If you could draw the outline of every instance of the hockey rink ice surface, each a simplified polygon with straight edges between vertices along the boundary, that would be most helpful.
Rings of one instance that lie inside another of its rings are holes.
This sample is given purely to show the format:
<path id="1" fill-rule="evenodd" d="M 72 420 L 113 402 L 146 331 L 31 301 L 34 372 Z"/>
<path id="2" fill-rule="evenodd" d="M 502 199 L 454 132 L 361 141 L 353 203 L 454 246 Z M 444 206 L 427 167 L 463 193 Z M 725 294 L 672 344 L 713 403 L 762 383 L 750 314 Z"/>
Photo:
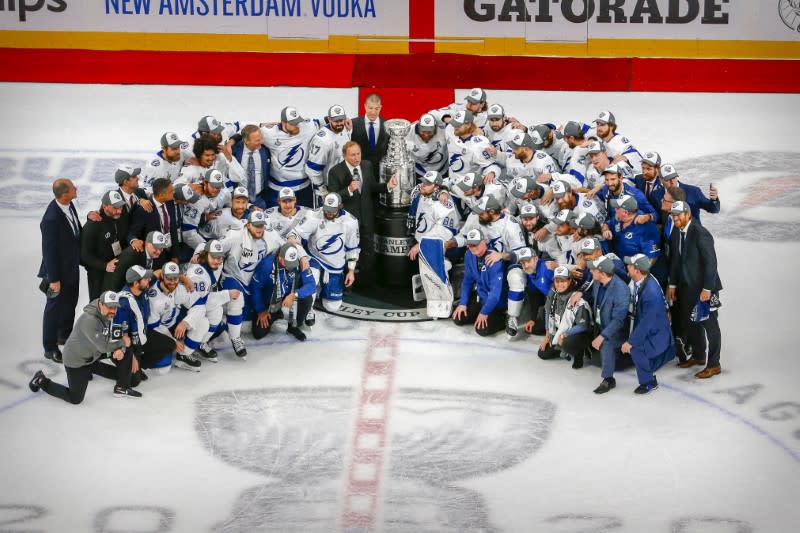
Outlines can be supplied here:
<path id="1" fill-rule="evenodd" d="M 449 322 L 371 323 L 319 314 L 308 342 L 300 343 L 282 332 L 282 322 L 262 342 L 249 341 L 247 362 L 236 360 L 225 336 L 216 342 L 220 363 L 204 363 L 200 374 L 176 370 L 140 384 L 143 399 L 115 399 L 111 382 L 96 376 L 82 405 L 74 406 L 28 389 L 27 382 L 38 368 L 63 383 L 64 369 L 42 358 L 40 327 L 44 298 L 37 290 L 40 255 L 39 223 L 55 176 L 71 177 L 78 186 L 78 209 L 85 214 L 112 183 L 113 167 L 122 162 L 141 164 L 151 157 L 163 132 L 172 130 L 186 140 L 203 114 L 246 123 L 277 118 L 282 105 L 296 105 L 304 116 L 321 117 L 334 102 L 356 115 L 357 90 L 1 84 L 0 97 L 5 135 L 0 143 L 0 214 L 3 226 L 0 386 L 0 531 L 51 532 L 431 532 L 584 532 L 727 533 L 796 531 L 800 520 L 800 410 L 796 274 L 800 248 L 800 155 L 796 132 L 800 95 L 534 92 L 488 91 L 489 97 L 526 123 L 591 119 L 607 108 L 640 150 L 658 150 L 664 161 L 674 163 L 685 182 L 718 187 L 723 213 L 701 217 L 715 235 L 721 281 L 722 375 L 700 382 L 671 362 L 657 373 L 660 389 L 644 397 L 634 396 L 635 372 L 618 372 L 616 389 L 600 397 L 591 392 L 601 380 L 597 366 L 572 371 L 568 362 L 537 359 L 538 338 L 523 336 L 510 342 L 504 333 L 486 340 Z M 88 300 L 83 284 L 80 307 Z"/>

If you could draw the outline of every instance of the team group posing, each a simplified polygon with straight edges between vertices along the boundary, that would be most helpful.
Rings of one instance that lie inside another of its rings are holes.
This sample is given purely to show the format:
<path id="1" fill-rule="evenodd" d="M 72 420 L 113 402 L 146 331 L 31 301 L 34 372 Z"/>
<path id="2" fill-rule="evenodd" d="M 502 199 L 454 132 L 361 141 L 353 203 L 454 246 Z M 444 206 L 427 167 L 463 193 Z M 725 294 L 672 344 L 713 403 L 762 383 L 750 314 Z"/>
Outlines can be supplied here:
<path id="1" fill-rule="evenodd" d="M 303 119 L 295 107 L 283 108 L 279 123 L 240 126 L 207 116 L 200 119 L 192 148 L 172 131 L 161 136 L 161 152 L 142 169 L 121 165 L 114 174 L 118 188 L 105 192 L 99 209 L 82 226 L 70 201 L 77 196 L 73 182 L 61 178 L 53 184 L 54 199 L 42 220 L 43 260 L 40 275 L 49 295 L 44 320 L 44 356 L 65 363 L 68 388 L 37 372 L 29 387 L 80 404 L 92 372 L 116 379 L 116 395 L 141 396 L 133 387 L 148 377 L 143 369 L 167 370 L 172 366 L 198 371 L 202 361 L 218 361 L 211 340 L 226 333 L 237 357 L 247 357 L 241 324 L 252 316 L 252 336 L 262 338 L 279 317 L 288 320 L 287 332 L 302 341 L 315 321 L 314 307 L 336 311 L 348 286 L 374 284 L 372 203 L 399 184 L 394 177 L 382 184 L 374 177 L 386 140 L 379 96 L 371 95 L 365 103 L 366 116 L 349 119 L 341 105 L 333 105 L 322 120 Z M 429 315 L 473 325 L 479 335 L 526 332 L 544 336 L 538 351 L 541 359 L 563 358 L 579 369 L 595 349 L 600 355 L 603 379 L 596 394 L 615 388 L 614 370 L 631 361 L 637 368 L 640 395 L 658 387 L 654 371 L 677 354 L 681 367 L 705 366 L 696 376 L 704 379 L 720 373 L 719 282 L 713 238 L 700 224 L 699 211 L 719 212 L 719 201 L 713 186 L 708 199 L 699 188 L 678 181 L 678 171 L 655 152 L 640 153 L 628 138 L 618 133 L 614 114 L 603 110 L 590 125 L 579 121 L 525 127 L 477 87 L 461 102 L 426 113 L 414 124 L 405 141 L 418 177 L 409 212 L 409 232 L 417 241 L 407 254 L 419 262 Z M 70 243 L 52 237 L 59 230 L 78 241 L 80 264 L 86 268 L 91 301 L 73 327 L 78 290 L 62 282 L 64 267 L 51 257 Z M 452 290 L 450 274 L 463 271 L 463 281 Z M 117 368 L 100 361 L 109 357 Z"/>

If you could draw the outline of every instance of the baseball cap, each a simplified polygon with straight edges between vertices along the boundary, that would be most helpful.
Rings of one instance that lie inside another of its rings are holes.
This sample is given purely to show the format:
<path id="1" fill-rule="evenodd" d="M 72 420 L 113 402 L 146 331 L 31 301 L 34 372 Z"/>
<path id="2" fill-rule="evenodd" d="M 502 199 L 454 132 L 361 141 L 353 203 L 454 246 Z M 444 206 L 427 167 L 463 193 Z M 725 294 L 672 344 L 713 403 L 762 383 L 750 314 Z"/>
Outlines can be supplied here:
<path id="1" fill-rule="evenodd" d="M 423 175 L 422 180 L 427 183 L 432 184 L 440 185 L 444 182 L 438 171 L 428 171 Z"/>
<path id="2" fill-rule="evenodd" d="M 684 201 L 674 201 L 670 210 L 670 214 L 673 215 L 690 212 L 690 207 L 688 203 Z"/>
<path id="3" fill-rule="evenodd" d="M 217 239 L 212 239 L 207 242 L 204 247 L 203 250 L 213 257 L 224 257 L 224 250 L 221 243 Z"/>
<path id="4" fill-rule="evenodd" d="M 202 132 L 221 133 L 224 129 L 224 125 L 221 124 L 220 121 L 213 116 L 204 116 L 199 120 L 197 128 L 198 132 Z"/>
<path id="5" fill-rule="evenodd" d="M 474 121 L 474 116 L 470 111 L 466 110 L 458 110 L 452 118 L 450 124 L 452 124 L 454 128 L 466 124 L 472 124 Z"/>
<path id="6" fill-rule="evenodd" d="M 642 157 L 642 162 L 650 164 L 652 166 L 661 166 L 661 157 L 659 153 L 653 151 L 649 151 L 644 153 Z"/>
<path id="7" fill-rule="evenodd" d="M 280 200 L 289 199 L 294 199 L 297 197 L 292 189 L 288 187 L 285 187 L 280 189 L 278 196 L 279 201 Z"/>
<path id="8" fill-rule="evenodd" d="M 604 142 L 600 140 L 595 140 L 588 144 L 586 148 L 587 150 L 587 154 L 606 152 L 606 148 Z"/>
<path id="9" fill-rule="evenodd" d="M 141 172 L 141 168 L 137 167 L 133 167 L 128 165 L 121 165 L 116 169 L 114 178 L 117 184 L 121 185 L 123 182 L 131 177 L 139 175 Z"/>
<path id="10" fill-rule="evenodd" d="M 435 132 L 437 125 L 435 118 L 430 114 L 426 113 L 421 116 L 418 123 L 418 130 L 422 132 Z"/>
<path id="11" fill-rule="evenodd" d="M 210 183 L 208 184 L 214 187 L 220 189 L 224 186 L 224 180 L 223 176 L 219 170 L 214 169 L 210 169 L 206 171 L 203 177 L 204 181 Z"/>
<path id="12" fill-rule="evenodd" d="M 537 133 L 542 140 L 542 145 L 550 135 L 551 129 L 547 124 L 538 124 L 532 128 L 532 132 L 531 133 L 533 138 L 533 132 Z"/>
<path id="13" fill-rule="evenodd" d="M 168 237 L 163 233 L 159 231 L 152 231 L 147 234 L 146 239 L 146 243 L 152 244 L 155 248 L 160 249 L 165 249 L 169 247 Z"/>
<path id="14" fill-rule="evenodd" d="M 119 307 L 119 297 L 118 293 L 109 290 L 102 293 L 99 298 L 99 302 L 103 304 L 108 307 L 115 308 Z"/>
<path id="15" fill-rule="evenodd" d="M 560 180 L 558 180 L 553 183 L 552 188 L 554 198 L 559 198 L 563 197 L 572 190 L 571 186 L 567 182 Z"/>
<path id="16" fill-rule="evenodd" d="M 570 274 L 569 269 L 565 266 L 560 265 L 554 270 L 553 277 L 555 279 L 570 279 Z"/>
<path id="17" fill-rule="evenodd" d="M 344 120 L 347 118 L 345 109 L 341 105 L 335 104 L 329 108 L 328 113 L 328 118 L 335 121 Z"/>
<path id="18" fill-rule="evenodd" d="M 596 250 L 601 249 L 601 245 L 599 241 L 595 238 L 586 238 L 581 241 L 580 246 L 580 253 L 590 253 Z"/>
<path id="19" fill-rule="evenodd" d="M 185 142 L 180 139 L 176 133 L 172 132 L 167 132 L 162 135 L 161 140 L 161 146 L 164 147 L 176 148 L 181 146 Z"/>
<path id="20" fill-rule="evenodd" d="M 537 256 L 533 251 L 533 249 L 529 247 L 526 247 L 516 251 L 516 256 L 519 263 L 524 260 L 528 260 Z"/>
<path id="21" fill-rule="evenodd" d="M 580 137 L 584 135 L 583 128 L 583 124 L 579 122 L 575 121 L 569 121 L 564 125 L 563 132 L 563 136 L 569 136 Z"/>
<path id="22" fill-rule="evenodd" d="M 110 205 L 115 208 L 120 208 L 127 204 L 122 196 L 117 190 L 108 190 L 103 196 L 101 201 L 103 205 Z"/>
<path id="23" fill-rule="evenodd" d="M 488 118 L 502 118 L 505 116 L 505 112 L 503 106 L 499 104 L 492 104 L 489 108 L 487 114 Z"/>
<path id="24" fill-rule="evenodd" d="M 476 245 L 480 243 L 484 238 L 483 232 L 480 229 L 476 228 L 469 231 L 466 236 L 466 245 Z"/>
<path id="25" fill-rule="evenodd" d="M 575 216 L 571 210 L 567 209 L 562 209 L 555 214 L 551 219 L 551 221 L 557 224 L 566 224 L 570 222 Z"/>
<path id="26" fill-rule="evenodd" d="M 470 172 L 463 175 L 461 180 L 457 182 L 457 186 L 463 191 L 467 191 L 474 188 L 478 186 L 482 183 L 482 180 L 476 173 Z"/>
<path id="27" fill-rule="evenodd" d="M 611 173 L 621 175 L 621 171 L 618 165 L 616 164 L 611 164 L 601 173 L 604 174 Z"/>
<path id="28" fill-rule="evenodd" d="M 473 206 L 472 210 L 479 214 L 484 212 L 488 210 L 500 211 L 501 207 L 500 203 L 494 195 L 488 194 L 481 198 L 475 206 Z"/>
<path id="29" fill-rule="evenodd" d="M 666 181 L 674 179 L 679 177 L 677 171 L 673 165 L 668 163 L 664 163 L 666 164 L 661 165 L 660 171 L 662 179 Z"/>
<path id="30" fill-rule="evenodd" d="M 578 214 L 570 221 L 570 225 L 576 228 L 580 228 L 584 229 L 591 230 L 595 229 L 598 225 L 597 219 L 591 214 L 586 212 L 581 212 L 583 213 Z"/>
<path id="31" fill-rule="evenodd" d="M 132 283 L 152 276 L 153 272 L 152 270 L 144 268 L 143 266 L 137 265 L 133 265 L 126 270 L 125 278 L 127 283 Z"/>
<path id="32" fill-rule="evenodd" d="M 613 261 L 608 255 L 602 255 L 592 261 L 588 261 L 587 264 L 588 268 L 592 269 L 596 269 L 607 274 L 613 274 L 615 269 Z"/>
<path id="33" fill-rule="evenodd" d="M 522 218 L 531 218 L 539 216 L 539 212 L 535 204 L 527 203 L 520 208 L 520 212 L 519 217 Z"/>
<path id="34" fill-rule="evenodd" d="M 610 200 L 610 206 L 617 208 L 621 208 L 627 211 L 632 213 L 638 211 L 638 202 L 633 196 L 625 194 L 621 194 L 618 198 Z"/>
<path id="35" fill-rule="evenodd" d="M 508 146 L 514 149 L 522 147 L 528 147 L 533 149 L 537 149 L 537 144 L 541 147 L 542 143 L 538 143 L 534 142 L 533 138 L 528 133 L 518 130 L 516 130 L 511 138 L 507 142 Z"/>
<path id="36" fill-rule="evenodd" d="M 281 114 L 281 121 L 286 122 L 292 125 L 298 124 L 304 120 L 300 115 L 296 108 L 291 106 L 287 106 L 282 109 Z"/>
<path id="37" fill-rule="evenodd" d="M 285 266 L 285 269 L 290 270 L 296 269 L 299 263 L 300 254 L 295 245 L 286 242 L 279 250 L 279 256 L 283 258 Z M 329 194 L 326 199 L 330 196 Z"/>
<path id="38" fill-rule="evenodd" d="M 342 203 L 341 196 L 337 193 L 329 193 L 325 198 L 323 202 L 323 212 L 333 213 L 337 213 L 341 209 Z"/>
<path id="39" fill-rule="evenodd" d="M 167 278 L 176 278 L 180 276 L 180 267 L 175 263 L 170 261 L 164 264 L 162 268 L 162 277 Z"/>
<path id="40" fill-rule="evenodd" d="M 520 198 L 530 191 L 532 191 L 537 184 L 534 178 L 530 177 L 517 177 L 512 180 L 509 189 L 511 195 L 516 198 Z"/>
<path id="41" fill-rule="evenodd" d="M 486 101 L 487 97 L 486 93 L 483 89 L 479 88 L 474 88 L 470 90 L 465 99 L 474 104 L 477 103 L 481 103 Z"/>
<path id="42" fill-rule="evenodd" d="M 259 227 L 261 226 L 265 226 L 267 222 L 266 217 L 263 211 L 253 210 L 248 217 L 248 222 L 250 225 Z"/>
<path id="43" fill-rule="evenodd" d="M 190 204 L 194 204 L 198 201 L 200 197 L 195 192 L 189 185 L 183 185 L 175 188 L 174 193 L 174 199 L 178 201 L 186 202 Z"/>
<path id="44" fill-rule="evenodd" d="M 599 113 L 597 118 L 593 122 L 600 124 L 616 124 L 614 114 L 607 110 L 604 110 Z"/>
<path id="45" fill-rule="evenodd" d="M 235 187 L 232 193 L 232 198 L 237 198 L 242 197 L 249 198 L 249 194 L 246 188 L 242 186 L 239 186 Z"/>
<path id="46" fill-rule="evenodd" d="M 640 253 L 632 256 L 628 256 L 624 257 L 624 263 L 633 266 L 642 272 L 646 273 L 650 271 L 651 267 L 650 259 L 645 255 Z"/>

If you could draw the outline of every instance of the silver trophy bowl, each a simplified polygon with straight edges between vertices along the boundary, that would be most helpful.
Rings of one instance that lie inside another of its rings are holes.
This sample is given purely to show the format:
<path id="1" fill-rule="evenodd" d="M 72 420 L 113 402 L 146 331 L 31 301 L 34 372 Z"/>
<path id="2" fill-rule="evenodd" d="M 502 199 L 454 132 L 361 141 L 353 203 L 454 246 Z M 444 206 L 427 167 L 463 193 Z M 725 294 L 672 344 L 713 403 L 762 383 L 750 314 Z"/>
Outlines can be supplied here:
<path id="1" fill-rule="evenodd" d="M 410 206 L 411 200 L 411 192 L 416 183 L 413 161 L 409 157 L 405 140 L 411 128 L 411 123 L 404 119 L 392 119 L 386 121 L 384 127 L 389 137 L 387 152 L 380 163 L 379 178 L 380 183 L 386 183 L 395 175 L 399 186 L 388 192 L 380 195 L 380 204 L 392 208 L 402 208 Z"/>

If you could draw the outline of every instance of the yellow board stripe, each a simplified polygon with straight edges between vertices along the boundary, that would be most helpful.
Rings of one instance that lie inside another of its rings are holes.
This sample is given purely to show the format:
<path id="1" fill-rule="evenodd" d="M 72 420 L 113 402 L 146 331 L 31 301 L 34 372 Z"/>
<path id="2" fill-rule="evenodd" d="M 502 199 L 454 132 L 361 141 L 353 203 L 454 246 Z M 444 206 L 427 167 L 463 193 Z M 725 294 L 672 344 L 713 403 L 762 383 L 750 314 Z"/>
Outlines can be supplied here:
<path id="1" fill-rule="evenodd" d="M 152 33 L 89 32 L 0 31 L 0 48 L 52 48 L 102 50 L 261 52 L 337 53 L 358 54 L 409 54 L 409 41 L 407 36 L 385 36 L 331 35 L 327 40 L 271 38 L 267 35 L 242 34 L 238 35 Z M 579 43 L 529 42 L 522 38 L 436 37 L 434 50 L 439 53 L 454 53 L 475 55 L 580 57 L 711 58 L 800 59 L 800 41 L 665 40 L 651 39 L 592 39 Z"/>

